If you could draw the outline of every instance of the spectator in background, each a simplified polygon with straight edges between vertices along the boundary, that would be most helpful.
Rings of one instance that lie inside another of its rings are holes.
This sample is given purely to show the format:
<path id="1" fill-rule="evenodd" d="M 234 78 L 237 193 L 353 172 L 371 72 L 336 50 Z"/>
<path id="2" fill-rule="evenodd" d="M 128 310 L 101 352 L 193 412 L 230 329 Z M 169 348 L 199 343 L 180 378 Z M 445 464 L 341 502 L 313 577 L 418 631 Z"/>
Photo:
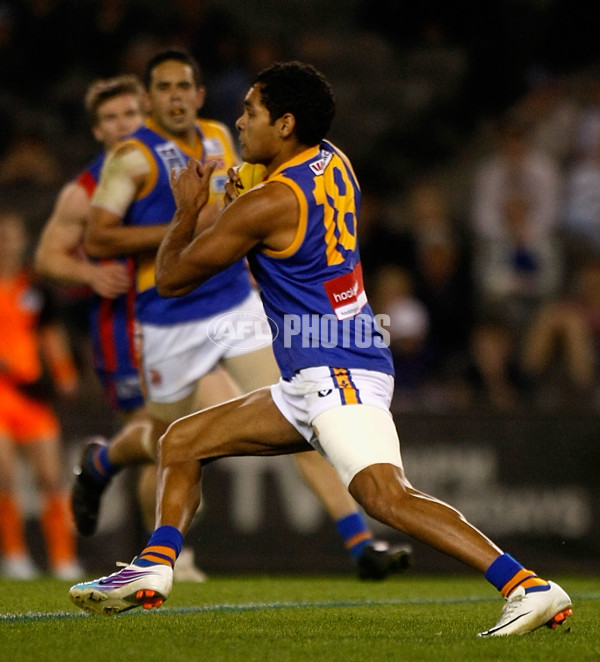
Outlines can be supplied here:
<path id="1" fill-rule="evenodd" d="M 372 297 L 374 311 L 389 317 L 390 348 L 396 376 L 393 400 L 394 407 L 405 410 L 437 408 L 439 396 L 437 386 L 438 368 L 438 357 L 430 340 L 430 320 L 427 308 L 415 295 L 413 278 L 409 271 L 397 265 L 388 264 L 378 270 Z"/>
<path id="2" fill-rule="evenodd" d="M 476 390 L 495 407 L 505 409 L 517 403 L 522 384 L 518 372 L 518 358 L 523 334 L 538 307 L 556 294 L 561 284 L 563 254 L 555 237 L 560 188 L 560 171 L 552 158 L 530 147 L 530 136 L 525 125 L 509 115 L 500 126 L 498 148 L 476 168 L 473 196 L 473 257 L 475 326 L 471 338 L 471 375 L 475 377 Z"/>
<path id="3" fill-rule="evenodd" d="M 556 294 L 560 286 L 562 272 L 561 268 L 562 256 L 560 246 L 551 234 L 540 235 L 531 230 L 531 209 L 528 199 L 516 195 L 506 200 L 499 236 L 494 239 L 479 238 L 476 244 L 474 263 L 477 314 L 484 315 L 491 311 L 504 317 L 519 335 L 539 305 Z"/>
<path id="4" fill-rule="evenodd" d="M 478 407 L 488 407 L 497 411 L 508 411 L 519 405 L 524 385 L 519 363 L 517 339 L 513 328 L 502 315 L 490 314 L 478 320 L 472 330 L 470 338 L 470 361 L 466 375 L 470 390 L 470 405 Z"/>
<path id="5" fill-rule="evenodd" d="M 578 109 L 572 141 L 573 157 L 578 158 L 584 158 L 596 151 L 600 133 L 600 73 L 597 63 L 579 72 L 576 78 L 578 94 Z"/>
<path id="6" fill-rule="evenodd" d="M 458 370 L 464 369 L 468 352 L 468 337 L 472 322 L 472 291 L 469 240 L 453 217 L 447 198 L 441 186 L 425 179 L 414 184 L 408 193 L 408 226 L 403 234 L 404 253 L 410 256 L 405 259 L 414 275 L 416 296 L 425 304 L 430 322 L 430 340 L 439 358 L 441 370 L 449 377 Z"/>
<path id="7" fill-rule="evenodd" d="M 13 125 L 6 148 L 0 155 L 0 205 L 15 206 L 26 215 L 32 231 L 39 218 L 44 218 L 52 204 L 55 192 L 63 173 L 63 163 L 56 148 L 49 123 L 36 112 L 30 112 L 17 105 L 13 109 Z"/>
<path id="8" fill-rule="evenodd" d="M 358 232 L 361 248 L 361 261 L 366 287 L 374 291 L 379 271 L 383 268 L 390 265 L 400 266 L 412 271 L 412 256 L 402 239 L 400 234 L 394 227 L 394 220 L 388 217 L 386 191 L 391 190 L 391 184 L 386 183 L 372 168 L 357 169 L 358 175 L 361 180 L 361 201 L 360 222 L 358 226 Z"/>
<path id="9" fill-rule="evenodd" d="M 476 165 L 473 199 L 473 228 L 476 238 L 491 241 L 507 238 L 508 229 L 504 220 L 508 201 L 519 196 L 528 201 L 526 229 L 528 240 L 535 241 L 546 236 L 557 227 L 561 178 L 556 162 L 548 155 L 530 147 L 528 129 L 520 122 L 509 117 L 503 119 L 498 131 L 498 143 L 494 151 Z"/>
<path id="10" fill-rule="evenodd" d="M 569 163 L 575 153 L 577 128 L 580 116 L 580 110 L 571 85 L 564 79 L 541 72 L 529 89 L 517 102 L 511 111 L 520 121 L 529 127 L 530 145 L 535 149 L 551 156 L 561 169 Z"/>
<path id="11" fill-rule="evenodd" d="M 42 127 L 34 122 L 30 124 L 26 123 L 17 130 L 5 153 L 0 161 L 0 185 L 32 185 L 36 187 L 53 187 L 60 182 L 62 174 L 60 162 L 48 145 L 48 139 Z"/>
<path id="12" fill-rule="evenodd" d="M 68 499 L 63 484 L 59 422 L 49 403 L 51 392 L 45 378 L 45 364 L 59 392 L 71 396 L 76 389 L 77 377 L 64 332 L 53 316 L 48 296 L 33 282 L 24 263 L 24 255 L 27 241 L 24 218 L 20 214 L 3 210 L 0 214 L 0 343 L 0 549 L 2 554 L 1 573 L 6 577 L 16 579 L 31 579 L 39 573 L 29 554 L 25 533 L 24 517 L 19 501 L 18 465 L 20 453 L 24 454 L 32 470 L 43 501 L 41 525 L 46 544 L 49 568 L 52 574 L 59 579 L 76 579 L 83 573 L 76 556 L 76 545 Z"/>
<path id="13" fill-rule="evenodd" d="M 523 336 L 539 307 L 556 295 L 560 287 L 562 252 L 552 236 L 534 236 L 529 231 L 529 204 L 523 197 L 516 196 L 507 200 L 504 220 L 504 231 L 501 237 L 494 240 L 479 239 L 475 245 L 474 257 L 475 305 L 475 324 L 471 337 L 471 375 L 477 396 L 502 411 L 516 405 L 524 384 L 519 373 L 519 354 Z"/>
<path id="14" fill-rule="evenodd" d="M 598 131 L 592 143 L 592 138 L 584 151 L 580 152 L 578 157 L 566 173 L 564 204 L 562 219 L 562 235 L 568 255 L 570 266 L 575 266 L 585 259 L 592 256 L 600 257 L 600 131 Z"/>
<path id="15" fill-rule="evenodd" d="M 600 259 L 596 258 L 579 266 L 574 273 L 572 291 L 563 297 L 547 303 L 539 309 L 525 338 L 523 350 L 523 368 L 533 383 L 538 404 L 545 407 L 567 402 L 586 405 L 593 404 L 598 382 L 598 369 L 600 365 Z"/>

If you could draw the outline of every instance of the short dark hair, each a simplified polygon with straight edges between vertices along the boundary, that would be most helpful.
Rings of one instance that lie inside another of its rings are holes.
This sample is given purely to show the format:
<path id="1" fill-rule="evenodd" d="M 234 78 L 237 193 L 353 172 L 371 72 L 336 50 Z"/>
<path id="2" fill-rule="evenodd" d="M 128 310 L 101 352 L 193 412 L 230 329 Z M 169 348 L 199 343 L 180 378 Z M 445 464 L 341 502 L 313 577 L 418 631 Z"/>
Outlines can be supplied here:
<path id="1" fill-rule="evenodd" d="M 296 61 L 289 62 L 277 62 L 259 72 L 251 84 L 259 89 L 262 104 L 267 107 L 272 123 L 286 113 L 290 113 L 296 118 L 295 134 L 299 143 L 309 146 L 316 145 L 327 135 L 335 114 L 335 102 L 330 84 L 324 76 L 311 65 Z"/>
<path id="2" fill-rule="evenodd" d="M 167 61 L 176 61 L 189 66 L 192 68 L 195 83 L 197 87 L 203 86 L 203 77 L 201 69 L 198 63 L 190 54 L 183 50 L 177 49 L 169 49 L 157 53 L 147 63 L 143 77 L 144 84 L 147 90 L 150 88 L 152 73 L 157 66 Z"/>
<path id="3" fill-rule="evenodd" d="M 136 75 L 122 75 L 117 77 L 95 80 L 89 87 L 85 96 L 84 103 L 88 117 L 91 126 L 95 126 L 98 121 L 98 108 L 105 102 L 121 95 L 130 94 L 141 99 L 144 90 L 141 82 Z"/>

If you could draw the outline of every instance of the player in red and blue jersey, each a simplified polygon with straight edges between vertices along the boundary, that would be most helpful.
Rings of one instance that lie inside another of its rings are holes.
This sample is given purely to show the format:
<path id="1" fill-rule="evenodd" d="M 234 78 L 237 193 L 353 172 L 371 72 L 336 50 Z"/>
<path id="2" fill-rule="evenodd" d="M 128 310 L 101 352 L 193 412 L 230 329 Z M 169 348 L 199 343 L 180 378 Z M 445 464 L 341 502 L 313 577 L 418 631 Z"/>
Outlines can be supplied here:
<path id="1" fill-rule="evenodd" d="M 89 307 L 89 327 L 96 372 L 113 407 L 120 412 L 129 413 L 142 408 L 144 403 L 139 374 L 136 363 L 134 342 L 135 320 L 134 308 L 135 296 L 135 289 L 133 285 L 133 261 L 129 258 L 109 261 L 124 265 L 124 274 L 128 282 L 125 292 L 113 298 L 101 295 L 96 291 L 92 292 Z M 104 152 L 92 162 L 75 180 L 75 184 L 85 190 L 90 201 L 94 193 L 105 158 Z M 143 121 L 143 114 L 139 113 L 139 121 Z M 84 228 L 79 240 L 83 240 Z"/>
<path id="2" fill-rule="evenodd" d="M 317 449 L 332 463 L 352 494 L 369 515 L 442 551 L 480 572 L 507 598 L 500 620 L 481 636 L 527 633 L 545 624 L 555 626 L 571 614 L 571 600 L 562 588 L 537 576 L 503 551 L 450 506 L 413 488 L 404 471 L 396 428 L 389 409 L 394 382 L 391 356 L 362 289 L 357 233 L 360 202 L 358 186 L 347 157 L 325 139 L 336 109 L 328 81 L 312 67 L 298 62 L 276 63 L 257 74 L 244 102 L 244 112 L 237 123 L 243 159 L 266 165 L 267 181 L 229 203 L 213 224 L 197 232 L 196 223 L 207 201 L 215 164 L 194 162 L 171 179 L 178 210 L 158 251 L 156 281 L 160 295 L 183 296 L 247 254 L 273 328 L 275 352 L 282 374 L 279 383 L 176 421 L 160 440 L 158 525 L 145 547 L 130 565 L 106 578 L 72 586 L 70 598 L 84 609 L 110 614 L 141 605 L 159 607 L 172 590 L 172 568 L 201 496 L 202 462 L 235 455 L 273 455 Z"/>
<path id="3" fill-rule="evenodd" d="M 133 302 L 135 294 L 132 277 L 132 264 L 126 259 L 95 261 L 88 258 L 83 249 L 83 239 L 89 216 L 91 201 L 105 157 L 104 152 L 97 157 L 72 181 L 67 184 L 60 193 L 51 216 L 43 230 L 36 252 L 36 269 L 44 275 L 66 283 L 87 286 L 90 293 L 90 329 L 96 370 L 115 409 L 127 413 L 143 407 L 143 402 L 133 345 Z M 133 132 L 144 120 L 141 83 L 134 76 L 124 76 L 113 79 L 97 81 L 91 85 L 86 98 L 86 105 L 95 137 L 108 149 L 119 140 Z"/>

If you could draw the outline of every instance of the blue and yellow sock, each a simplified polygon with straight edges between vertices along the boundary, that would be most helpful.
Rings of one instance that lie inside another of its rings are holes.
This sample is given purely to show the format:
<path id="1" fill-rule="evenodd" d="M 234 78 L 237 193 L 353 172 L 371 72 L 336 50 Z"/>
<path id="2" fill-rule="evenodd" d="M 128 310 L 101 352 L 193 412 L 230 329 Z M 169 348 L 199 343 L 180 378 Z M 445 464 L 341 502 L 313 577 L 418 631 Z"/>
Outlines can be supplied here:
<path id="1" fill-rule="evenodd" d="M 506 599 L 518 586 L 523 586 L 526 590 L 531 591 L 547 590 L 549 586 L 548 582 L 543 579 L 538 577 L 533 571 L 526 569 L 508 554 L 501 554 L 490 566 L 485 574 L 486 579 L 498 589 Z"/>
<path id="2" fill-rule="evenodd" d="M 159 564 L 174 566 L 176 560 L 180 554 L 183 543 L 183 535 L 178 529 L 172 526 L 165 525 L 157 528 L 153 533 L 143 551 L 139 554 L 135 560 L 135 565 L 143 567 Z"/>
<path id="3" fill-rule="evenodd" d="M 363 552 L 366 545 L 373 541 L 373 536 L 362 516 L 357 512 L 339 519 L 336 523 L 336 527 L 344 542 L 345 547 L 350 553 L 355 561 L 359 559 Z"/>
<path id="4" fill-rule="evenodd" d="M 108 456 L 109 446 L 104 446 L 100 449 L 90 455 L 87 461 L 87 469 L 94 479 L 100 483 L 106 483 L 120 470 L 121 466 L 111 462 Z"/>

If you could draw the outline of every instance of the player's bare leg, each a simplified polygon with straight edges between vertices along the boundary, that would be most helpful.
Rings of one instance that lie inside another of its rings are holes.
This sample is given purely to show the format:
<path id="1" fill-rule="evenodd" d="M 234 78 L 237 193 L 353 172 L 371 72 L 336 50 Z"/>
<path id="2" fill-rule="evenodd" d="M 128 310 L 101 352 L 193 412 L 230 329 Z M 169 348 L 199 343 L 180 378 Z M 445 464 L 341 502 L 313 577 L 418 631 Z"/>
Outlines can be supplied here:
<path id="1" fill-rule="evenodd" d="M 356 565 L 358 575 L 361 579 L 380 580 L 392 573 L 403 572 L 412 562 L 412 547 L 405 543 L 391 544 L 384 540 L 376 540 L 365 518 L 331 464 L 315 451 L 305 453 L 295 454 L 293 458 L 303 479 L 323 504 L 343 541 L 345 547 Z M 227 371 L 241 388 L 246 393 L 277 382 L 280 374 L 271 347 L 266 347 L 252 352 L 225 360 L 224 365 Z"/>
<path id="2" fill-rule="evenodd" d="M 182 418 L 171 425 L 159 443 L 159 473 L 157 517 L 157 526 L 166 525 L 175 527 L 185 534 L 200 502 L 201 462 L 221 457 L 252 455 L 267 456 L 306 451 L 312 448 L 281 414 L 273 402 L 268 388 L 264 388 L 213 408 Z"/>
<path id="3" fill-rule="evenodd" d="M 412 487 L 401 468 L 388 464 L 375 464 L 364 469 L 357 474 L 350 483 L 349 490 L 370 516 L 419 540 L 426 543 L 482 572 L 484 572 L 502 552 L 497 546 L 466 520 L 462 514 L 452 507 L 433 497 L 420 492 Z"/>
<path id="4" fill-rule="evenodd" d="M 319 498 L 336 525 L 356 563 L 358 575 L 361 579 L 380 580 L 392 573 L 404 572 L 412 564 L 412 546 L 404 542 L 392 543 L 374 538 L 355 500 L 344 486 L 335 468 L 316 451 L 293 455 L 305 481 Z"/>
<path id="5" fill-rule="evenodd" d="M 71 495 L 71 503 L 77 530 L 81 536 L 89 536 L 95 533 L 97 525 L 102 496 L 109 485 L 114 474 L 123 466 L 147 463 L 154 461 L 156 442 L 166 426 L 159 430 L 153 430 L 152 421 L 145 410 L 139 409 L 127 417 L 124 425 L 110 442 L 100 437 L 89 440 L 83 447 L 79 464 L 75 470 L 76 476 Z"/>
<path id="6" fill-rule="evenodd" d="M 218 367 L 199 380 L 195 390 L 189 397 L 182 401 L 166 405 L 153 405 L 155 411 L 169 420 L 174 420 L 184 415 L 222 403 L 240 395 L 241 391 L 225 369 Z M 157 473 L 157 468 L 154 463 L 141 469 L 138 481 L 138 497 L 141 508 L 144 525 L 149 532 L 153 531 L 155 527 Z M 174 570 L 175 580 L 182 581 L 204 582 L 207 578 L 206 574 L 196 565 L 193 548 L 189 546 L 184 546 L 176 562 Z M 156 441 L 166 430 L 168 426 L 165 421 L 159 428 L 157 421 L 155 427 L 155 433 L 160 430 Z M 152 455 L 156 457 L 156 448 Z"/>

